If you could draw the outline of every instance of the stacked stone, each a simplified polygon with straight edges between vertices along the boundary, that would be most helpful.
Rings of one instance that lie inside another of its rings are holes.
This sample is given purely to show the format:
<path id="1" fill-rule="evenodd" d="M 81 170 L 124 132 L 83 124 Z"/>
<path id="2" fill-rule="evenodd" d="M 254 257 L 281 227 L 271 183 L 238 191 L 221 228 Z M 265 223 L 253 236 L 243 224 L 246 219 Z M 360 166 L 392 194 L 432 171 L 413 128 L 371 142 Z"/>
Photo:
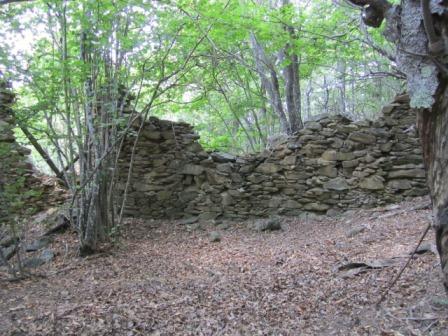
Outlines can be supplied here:
<path id="1" fill-rule="evenodd" d="M 18 204 L 17 202 L 26 202 L 28 198 L 25 193 L 27 184 L 33 179 L 32 174 L 32 166 L 27 160 L 27 156 L 31 151 L 19 145 L 16 141 L 13 130 L 15 126 L 15 122 L 11 107 L 15 98 L 7 81 L 0 77 L 0 222 L 5 222 L 18 212 L 23 213 L 23 211 L 15 208 L 14 204 Z M 26 205 L 27 210 L 31 208 L 27 203 Z"/>
<path id="2" fill-rule="evenodd" d="M 422 158 L 422 149 L 415 125 L 415 114 L 405 113 L 410 109 L 409 104 L 409 96 L 403 95 L 396 97 L 395 102 L 383 108 L 384 122 L 389 128 L 394 140 L 386 148 L 388 151 L 390 161 L 387 169 L 388 173 L 385 179 L 388 181 L 386 189 L 388 193 L 398 192 L 404 196 L 419 196 L 428 193 L 426 182 L 426 175 Z"/>
<path id="3" fill-rule="evenodd" d="M 205 177 L 203 175 L 206 162 L 202 162 L 210 156 L 202 148 L 198 142 L 199 136 L 193 132 L 192 127 L 185 123 L 176 123 L 151 117 L 146 123 L 139 140 L 135 147 L 131 178 L 127 194 L 126 211 L 128 215 L 159 218 L 168 216 L 173 217 L 179 216 L 183 210 L 197 195 Z M 127 138 L 122 149 L 119 161 L 120 187 L 124 191 L 130 166 L 131 158 L 139 122 L 134 125 L 132 135 Z"/>
<path id="4" fill-rule="evenodd" d="M 305 124 L 305 128 L 272 148 L 261 153 L 240 157 L 222 153 L 206 153 L 197 142 L 198 138 L 190 125 L 151 118 L 145 124 L 141 139 L 137 144 L 126 212 L 128 215 L 154 218 L 195 216 L 208 220 L 220 216 L 234 218 L 261 217 L 273 214 L 296 215 L 304 211 L 332 214 L 351 208 L 376 206 L 427 193 L 419 140 L 415 128 L 415 112 L 410 109 L 408 95 L 397 96 L 394 102 L 383 109 L 383 115 L 375 121 L 365 121 L 353 122 L 342 116 L 323 116 Z M 120 159 L 120 172 L 122 181 L 126 180 L 134 138 L 128 137 Z"/>

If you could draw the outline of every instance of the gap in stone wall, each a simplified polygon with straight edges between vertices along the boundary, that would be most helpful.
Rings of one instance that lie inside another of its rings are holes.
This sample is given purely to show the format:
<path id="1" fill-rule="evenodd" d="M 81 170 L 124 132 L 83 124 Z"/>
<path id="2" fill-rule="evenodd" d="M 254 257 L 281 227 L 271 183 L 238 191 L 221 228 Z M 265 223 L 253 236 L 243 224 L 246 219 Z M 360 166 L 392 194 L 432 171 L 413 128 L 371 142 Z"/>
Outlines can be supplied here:
<path id="1" fill-rule="evenodd" d="M 202 219 L 264 217 L 272 215 L 297 215 L 306 211 L 334 215 L 348 209 L 377 206 L 401 201 L 408 198 L 428 194 L 419 139 L 415 127 L 415 112 L 409 106 L 409 96 L 401 95 L 383 109 L 381 117 L 374 121 L 363 121 L 353 122 L 342 116 L 325 116 L 305 124 L 305 128 L 269 150 L 245 156 L 235 156 L 224 153 L 204 151 L 192 126 L 185 123 L 162 120 L 152 117 L 147 121 L 137 146 L 125 213 L 129 216 L 148 218 L 176 218 L 197 216 Z M 130 136 L 126 141 L 119 161 L 120 187 L 124 190 L 134 138 Z"/>

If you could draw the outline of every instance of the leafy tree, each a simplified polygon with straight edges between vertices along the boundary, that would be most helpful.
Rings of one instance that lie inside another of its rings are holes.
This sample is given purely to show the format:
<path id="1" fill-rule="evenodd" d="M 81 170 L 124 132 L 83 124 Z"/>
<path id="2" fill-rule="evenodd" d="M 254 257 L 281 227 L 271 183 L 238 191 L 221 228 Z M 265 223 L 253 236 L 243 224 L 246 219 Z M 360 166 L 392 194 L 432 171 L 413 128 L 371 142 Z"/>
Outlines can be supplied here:
<path id="1" fill-rule="evenodd" d="M 172 21 L 166 20 L 168 13 L 177 9 L 169 4 L 152 7 L 145 1 L 118 2 L 114 1 L 92 1 L 74 2 L 61 0 L 50 2 L 33 2 L 32 7 L 25 7 L 10 20 L 9 28 L 14 31 L 18 22 L 23 18 L 29 27 L 41 25 L 42 29 L 25 66 L 13 67 L 6 54 L 4 61 L 10 74 L 24 75 L 28 82 L 24 90 L 31 98 L 27 106 L 19 106 L 18 113 L 24 123 L 32 124 L 34 120 L 46 120 L 46 125 L 40 130 L 48 136 L 53 146 L 65 181 L 72 193 L 72 218 L 78 230 L 81 254 L 90 254 L 119 230 L 126 195 L 119 195 L 115 190 L 117 176 L 115 169 L 123 139 L 133 124 L 138 123 L 140 132 L 145 119 L 155 106 L 161 102 L 165 94 L 178 85 L 187 72 L 191 70 L 190 62 L 203 37 L 183 35 L 185 24 L 174 25 Z M 145 100 L 141 105 L 142 115 L 136 115 L 132 104 L 137 105 L 141 100 Z M 132 89 L 138 94 L 134 98 L 128 89 Z M 131 176 L 132 162 L 127 175 Z M 23 61 L 22 55 L 14 56 Z"/>
<path id="2" fill-rule="evenodd" d="M 78 230 L 82 253 L 90 253 L 119 234 L 126 194 L 120 196 L 115 190 L 117 179 L 116 165 L 124 138 L 133 125 L 137 125 L 137 141 L 145 119 L 151 114 L 193 122 L 201 134 L 204 147 L 240 153 L 263 150 L 279 133 L 291 134 L 302 127 L 303 121 L 321 113 L 341 113 L 356 118 L 373 115 L 383 101 L 400 89 L 402 73 L 386 61 L 393 57 L 390 47 L 379 34 L 359 27 L 359 21 L 346 6 L 329 6 L 327 1 L 298 2 L 288 1 L 168 1 L 164 2 L 101 0 L 68 1 L 62 0 L 10 1 L 0 2 L 0 37 L 0 67 L 17 85 L 18 100 L 14 108 L 23 139 L 30 142 L 56 176 L 60 177 L 71 191 L 73 220 Z M 19 49 L 14 41 L 23 38 L 25 46 Z M 132 177 L 132 161 L 127 176 Z M 366 50 L 365 45 L 373 46 L 373 50 Z"/>

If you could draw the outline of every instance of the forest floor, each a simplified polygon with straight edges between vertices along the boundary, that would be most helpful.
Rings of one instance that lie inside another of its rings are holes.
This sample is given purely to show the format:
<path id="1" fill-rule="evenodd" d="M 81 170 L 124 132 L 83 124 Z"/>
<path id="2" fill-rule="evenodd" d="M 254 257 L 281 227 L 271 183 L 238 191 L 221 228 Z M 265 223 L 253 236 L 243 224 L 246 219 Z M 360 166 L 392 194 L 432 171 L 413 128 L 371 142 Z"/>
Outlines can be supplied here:
<path id="1" fill-rule="evenodd" d="M 284 218 L 282 231 L 257 232 L 249 227 L 250 222 L 231 223 L 229 228 L 221 231 L 221 242 L 210 242 L 209 234 L 218 229 L 211 223 L 195 229 L 179 222 L 130 220 L 126 224 L 125 236 L 119 248 L 83 259 L 76 256 L 76 234 L 68 233 L 57 236 L 51 248 L 57 252 L 55 260 L 35 271 L 41 275 L 18 282 L 8 282 L 6 268 L 0 268 L 0 335 L 386 335 L 448 335 L 448 302 L 441 284 L 438 256 L 430 251 L 416 256 L 381 305 L 375 305 L 393 277 L 405 262 L 428 224 L 430 211 L 417 206 L 428 200 L 417 199 L 394 206 L 346 213 L 338 218 Z M 338 268 L 351 262 L 365 262 L 377 268 Z M 431 230 L 423 244 L 432 243 L 434 238 Z"/>

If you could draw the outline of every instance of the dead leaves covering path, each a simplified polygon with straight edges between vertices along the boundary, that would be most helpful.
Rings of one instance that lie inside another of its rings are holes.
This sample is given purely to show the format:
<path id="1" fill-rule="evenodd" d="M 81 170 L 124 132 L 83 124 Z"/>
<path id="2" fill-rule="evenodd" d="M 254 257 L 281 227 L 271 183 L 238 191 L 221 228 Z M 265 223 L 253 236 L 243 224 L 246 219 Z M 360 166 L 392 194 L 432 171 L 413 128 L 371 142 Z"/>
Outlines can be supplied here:
<path id="1" fill-rule="evenodd" d="M 32 279 L 17 283 L 0 282 L 0 335 L 386 335 L 448 335 L 448 304 L 442 290 L 437 256 L 430 252 L 421 254 L 414 260 L 379 308 L 374 304 L 403 263 L 427 224 L 429 211 L 424 209 L 414 209 L 417 201 L 400 204 L 396 216 L 382 216 L 388 209 L 352 212 L 341 217 L 301 220 L 290 218 L 283 220 L 283 231 L 261 234 L 248 228 L 248 223 L 233 223 L 229 229 L 221 232 L 222 240 L 216 243 L 209 242 L 209 232 L 217 229 L 211 224 L 191 232 L 177 222 L 147 222 L 136 220 L 129 221 L 127 234 L 120 249 L 85 259 L 75 257 L 75 236 L 67 234 L 58 237 L 54 247 L 59 253 L 54 262 L 40 270 L 47 277 Z M 338 266 L 351 263 L 363 263 L 371 266 L 367 270 L 349 275 L 337 270 Z M 386 267 L 372 267 L 372 260 L 396 260 Z M 365 228 L 354 234 L 347 234 L 360 226 Z M 1 268 L 0 276 L 5 279 L 6 275 Z M 432 242 L 432 233 L 425 242 Z"/>

